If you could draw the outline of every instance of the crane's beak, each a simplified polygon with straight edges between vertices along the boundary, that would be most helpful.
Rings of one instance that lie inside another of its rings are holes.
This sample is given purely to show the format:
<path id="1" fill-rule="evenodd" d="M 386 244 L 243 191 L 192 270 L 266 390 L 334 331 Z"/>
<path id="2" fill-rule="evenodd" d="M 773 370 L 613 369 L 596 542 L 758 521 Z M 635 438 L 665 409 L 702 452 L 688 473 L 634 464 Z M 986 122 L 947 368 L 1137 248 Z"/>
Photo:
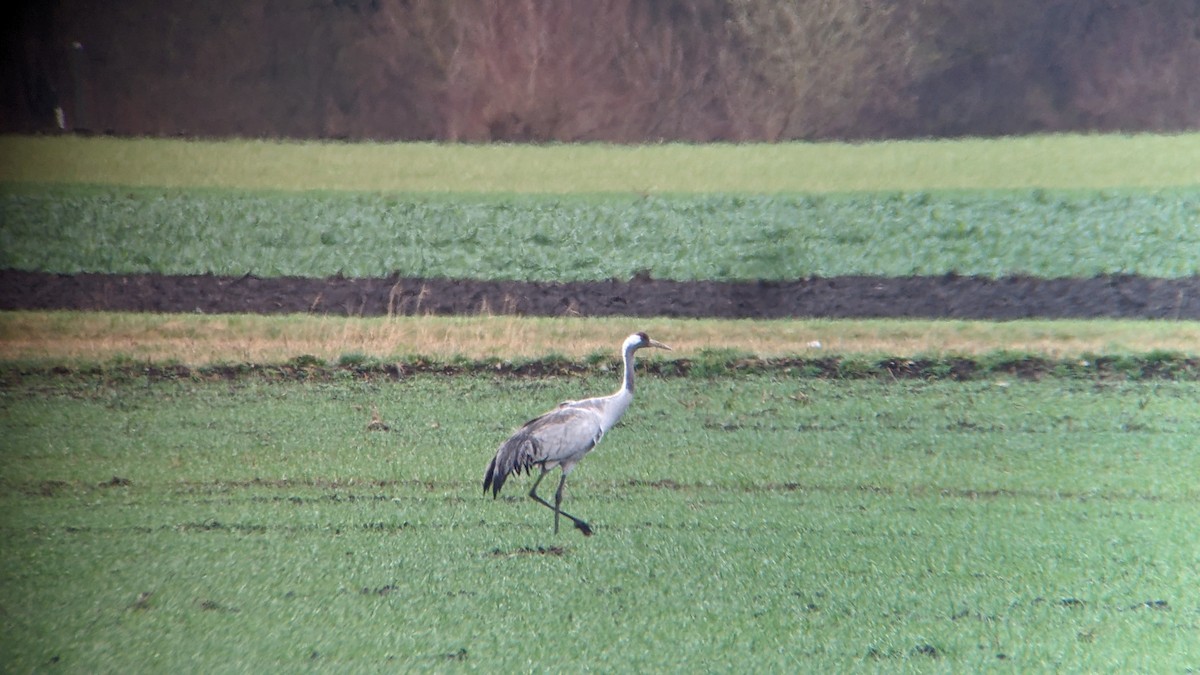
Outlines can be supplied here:
<path id="1" fill-rule="evenodd" d="M 666 350 L 668 351 L 672 351 L 672 348 L 665 344 L 650 338 L 648 346 Z"/>

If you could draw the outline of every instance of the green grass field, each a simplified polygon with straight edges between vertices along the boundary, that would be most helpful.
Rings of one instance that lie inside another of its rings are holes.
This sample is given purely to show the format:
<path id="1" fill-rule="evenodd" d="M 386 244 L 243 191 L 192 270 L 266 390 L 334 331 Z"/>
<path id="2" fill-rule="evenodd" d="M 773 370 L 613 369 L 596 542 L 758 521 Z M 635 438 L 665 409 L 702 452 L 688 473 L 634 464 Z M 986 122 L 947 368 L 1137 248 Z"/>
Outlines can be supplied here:
<path id="1" fill-rule="evenodd" d="M 61 312 L 0 315 L 0 671 L 537 670 L 836 672 L 855 670 L 1186 672 L 1200 670 L 1200 462 L 1194 322 L 642 322 L 694 364 L 688 376 L 644 377 L 627 420 L 571 476 L 566 507 L 596 527 L 595 537 L 551 533 L 552 514 L 522 496 L 530 479 L 514 479 L 499 501 L 481 494 L 482 472 L 496 447 L 520 422 L 564 399 L 612 389 L 611 350 L 629 322 L 493 317 L 389 319 L 137 316 Z M 551 280 L 626 277 L 644 269 L 663 279 L 793 278 L 813 274 L 1197 274 L 1200 248 L 1200 134 L 765 146 L 446 146 L 0 137 L 0 267 L 59 271 L 468 276 Z M 577 376 L 483 374 L 489 359 L 535 358 L 587 364 Z M 383 364 L 426 363 L 423 353 L 470 374 L 389 379 Z M 925 379 L 894 379 L 872 358 L 937 356 Z M 945 380 L 956 353 L 995 366 L 962 383 Z M 845 368 L 771 367 L 753 359 L 821 355 Z M 1053 359 L 1022 379 L 1002 359 Z M 238 367 L 171 370 L 166 363 L 240 363 Z M 368 430 L 375 411 L 390 430 Z"/>
<path id="2" fill-rule="evenodd" d="M 551 532 L 551 513 L 522 497 L 529 480 L 516 480 L 496 502 L 480 493 L 481 474 L 495 447 L 518 422 L 559 400 L 611 386 L 610 377 L 525 379 L 478 377 L 308 383 L 31 380 L 3 391 L 0 525 L 0 652 L 9 671 L 66 668 L 71 671 L 300 669 L 312 666 L 355 670 L 584 668 L 801 670 L 1018 668 L 1022 670 L 1177 671 L 1200 666 L 1200 541 L 1193 526 L 1200 516 L 1197 383 L 985 380 L 971 383 L 832 381 L 775 376 L 644 379 L 631 414 L 571 476 L 567 505 L 597 528 L 595 537 Z M 392 430 L 367 431 L 373 408 Z"/>
<path id="3" fill-rule="evenodd" d="M 449 197 L 351 193 L 249 193 L 230 190 L 9 187 L 0 191 L 0 208 L 5 224 L 0 236 L 0 267 L 68 273 L 87 271 L 325 277 L 340 274 L 353 277 L 403 276 L 558 281 L 628 278 L 643 270 L 658 278 L 685 280 L 781 279 L 866 274 L 889 276 L 959 274 L 993 276 L 1020 274 L 1050 278 L 1123 273 L 1176 278 L 1200 273 L 1200 188 L 1151 193 L 1025 191 L 1013 193 L 870 193 L 827 197 L 816 195 L 767 196 L 703 195 L 644 198 L 635 196 L 569 196 Z"/>
<path id="4" fill-rule="evenodd" d="M 1189 276 L 1200 272 L 1200 134 L 1171 136 L 1051 136 L 1013 139 L 844 144 L 601 146 L 492 146 L 173 141 L 141 139 L 0 137 L 0 267 L 68 273 L 82 271 L 281 276 L 424 276 L 565 281 L 628 278 L 644 270 L 668 279 L 792 279 L 810 276 L 944 274 L 1067 276 L 1126 273 L 1160 277 Z"/>

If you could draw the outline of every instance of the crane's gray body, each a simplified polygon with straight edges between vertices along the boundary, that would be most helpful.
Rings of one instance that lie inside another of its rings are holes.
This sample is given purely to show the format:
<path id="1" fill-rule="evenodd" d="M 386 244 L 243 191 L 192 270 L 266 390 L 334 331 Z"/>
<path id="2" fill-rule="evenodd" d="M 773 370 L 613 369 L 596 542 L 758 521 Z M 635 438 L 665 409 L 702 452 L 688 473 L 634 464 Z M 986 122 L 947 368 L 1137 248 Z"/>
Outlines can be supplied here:
<path id="1" fill-rule="evenodd" d="M 529 494 L 531 498 L 555 510 L 555 528 L 556 532 L 559 514 L 567 515 L 585 535 L 592 533 L 586 523 L 562 512 L 560 508 L 563 486 L 567 476 L 579 461 L 601 441 L 606 432 L 616 425 L 633 400 L 634 351 L 643 347 L 671 348 L 649 338 L 643 333 L 637 333 L 626 339 L 623 345 L 623 375 L 621 388 L 612 395 L 564 402 L 554 409 L 527 422 L 501 445 L 486 471 L 483 486 L 486 493 L 490 488 L 496 497 L 510 474 L 530 472 L 535 466 L 542 471 Z M 544 475 L 556 467 L 563 471 L 553 507 L 536 495 L 536 489 Z"/>

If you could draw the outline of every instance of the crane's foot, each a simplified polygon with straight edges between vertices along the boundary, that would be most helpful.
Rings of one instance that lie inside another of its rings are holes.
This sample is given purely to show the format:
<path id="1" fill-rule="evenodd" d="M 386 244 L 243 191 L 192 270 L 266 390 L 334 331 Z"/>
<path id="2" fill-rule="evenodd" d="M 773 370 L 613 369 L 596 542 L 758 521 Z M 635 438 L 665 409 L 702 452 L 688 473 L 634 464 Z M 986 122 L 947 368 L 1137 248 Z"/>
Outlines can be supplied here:
<path id="1" fill-rule="evenodd" d="M 593 534 L 593 530 L 591 528 L 586 522 L 582 521 L 575 521 L 575 526 L 581 531 L 584 536 L 590 536 Z"/>

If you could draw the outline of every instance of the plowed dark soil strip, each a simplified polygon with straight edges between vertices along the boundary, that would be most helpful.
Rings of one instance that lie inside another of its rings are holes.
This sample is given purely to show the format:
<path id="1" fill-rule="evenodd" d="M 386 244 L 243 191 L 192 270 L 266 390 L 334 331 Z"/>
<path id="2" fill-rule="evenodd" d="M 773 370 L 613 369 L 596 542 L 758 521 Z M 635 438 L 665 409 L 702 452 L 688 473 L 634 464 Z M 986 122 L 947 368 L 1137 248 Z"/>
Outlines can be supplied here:
<path id="1" fill-rule="evenodd" d="M 906 318 L 1002 320 L 1040 318 L 1200 319 L 1200 276 L 1172 279 L 1112 275 L 1087 279 L 989 278 L 952 276 L 891 278 L 860 276 L 773 282 L 686 282 L 640 278 L 627 281 L 575 282 L 563 283 L 402 278 L 331 279 L 93 274 L 64 275 L 0 269 L 0 310 L 86 310 L 175 313 L 310 313 L 341 316 L 513 314 L 535 316 L 615 316 L 699 318 Z"/>

